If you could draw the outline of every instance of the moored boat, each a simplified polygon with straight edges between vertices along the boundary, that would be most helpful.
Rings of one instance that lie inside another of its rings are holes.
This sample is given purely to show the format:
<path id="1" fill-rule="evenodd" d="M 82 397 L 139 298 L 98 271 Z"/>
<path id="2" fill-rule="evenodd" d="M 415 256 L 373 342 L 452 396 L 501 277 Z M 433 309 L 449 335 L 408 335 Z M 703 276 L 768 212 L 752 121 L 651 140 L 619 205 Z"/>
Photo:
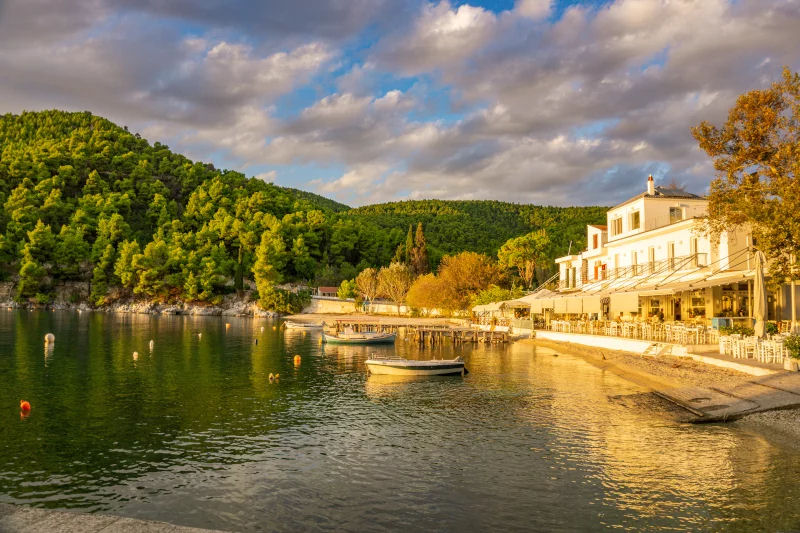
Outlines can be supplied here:
<path id="1" fill-rule="evenodd" d="M 424 361 L 395 358 L 382 358 L 374 354 L 371 358 L 366 361 L 366 365 L 369 372 L 373 374 L 399 375 L 420 376 L 447 375 L 463 375 L 467 373 L 464 360 L 460 357 L 450 360 L 432 360 Z"/>
<path id="2" fill-rule="evenodd" d="M 304 329 L 306 330 L 313 329 L 315 330 L 323 328 L 323 323 L 316 323 L 296 322 L 288 320 L 284 322 L 284 327 L 287 329 Z"/>
<path id="3" fill-rule="evenodd" d="M 395 342 L 396 335 L 393 333 L 365 332 L 342 332 L 335 334 L 323 333 L 323 340 L 325 343 L 338 344 L 390 344 Z"/>

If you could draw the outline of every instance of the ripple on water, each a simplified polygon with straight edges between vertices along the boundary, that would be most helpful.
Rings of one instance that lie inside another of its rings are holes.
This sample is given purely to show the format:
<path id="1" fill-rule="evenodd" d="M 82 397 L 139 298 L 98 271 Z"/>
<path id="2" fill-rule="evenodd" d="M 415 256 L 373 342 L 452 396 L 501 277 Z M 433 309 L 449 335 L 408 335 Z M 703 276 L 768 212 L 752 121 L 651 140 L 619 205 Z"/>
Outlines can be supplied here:
<path id="1" fill-rule="evenodd" d="M 335 347 L 319 345 L 318 333 L 288 334 L 249 320 L 190 317 L 142 317 L 89 314 L 0 312 L 0 406 L 16 405 L 20 396 L 31 399 L 35 409 L 28 419 L 5 418 L 0 433 L 0 500 L 56 508 L 79 508 L 220 529 L 290 531 L 313 529 L 363 531 L 406 528 L 440 530 L 529 530 L 568 531 L 604 528 L 667 530 L 788 529 L 800 522 L 797 454 L 729 426 L 684 426 L 608 398 L 642 393 L 638 388 L 572 356 L 529 347 L 458 346 L 471 372 L 465 377 L 410 380 L 366 375 L 364 361 L 373 351 L 396 352 L 410 358 L 452 357 L 452 348 L 423 349 L 401 342 L 394 348 Z M 74 341 L 59 344 L 44 359 L 39 341 L 46 330 Z M 157 338 L 153 354 L 146 348 L 150 338 Z M 302 354 L 302 364 L 293 366 L 293 354 Z M 269 373 L 280 373 L 280 381 L 269 383 Z M 143 355 L 134 363 L 129 356 L 134 350 Z"/>

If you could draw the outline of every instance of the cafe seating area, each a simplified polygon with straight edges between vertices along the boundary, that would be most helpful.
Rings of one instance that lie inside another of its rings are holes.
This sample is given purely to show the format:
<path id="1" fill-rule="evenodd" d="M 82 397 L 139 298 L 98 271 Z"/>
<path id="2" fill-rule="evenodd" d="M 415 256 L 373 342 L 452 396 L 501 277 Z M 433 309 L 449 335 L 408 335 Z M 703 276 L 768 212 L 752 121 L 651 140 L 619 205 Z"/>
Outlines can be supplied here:
<path id="1" fill-rule="evenodd" d="M 769 364 L 782 364 L 785 358 L 789 356 L 789 352 L 785 346 L 785 340 L 789 333 L 779 333 L 764 338 L 760 338 L 753 336 L 745 336 L 738 334 L 721 336 L 719 340 L 719 354 L 730 356 L 736 359 L 750 359 Z"/>
<path id="2" fill-rule="evenodd" d="M 677 322 L 619 321 L 593 320 L 551 320 L 549 329 L 558 332 L 613 336 L 625 338 L 689 345 L 714 344 L 719 343 L 719 330 L 700 324 Z"/>

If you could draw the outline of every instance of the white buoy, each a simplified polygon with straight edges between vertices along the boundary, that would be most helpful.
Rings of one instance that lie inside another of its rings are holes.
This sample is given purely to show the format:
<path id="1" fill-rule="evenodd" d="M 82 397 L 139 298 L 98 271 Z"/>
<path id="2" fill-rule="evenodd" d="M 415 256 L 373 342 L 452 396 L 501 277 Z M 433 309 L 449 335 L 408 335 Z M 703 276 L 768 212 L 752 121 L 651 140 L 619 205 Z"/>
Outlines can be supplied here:
<path id="1" fill-rule="evenodd" d="M 54 334 L 50 333 L 49 333 L 44 336 L 45 343 L 54 343 L 55 339 L 55 338 Z"/>
<path id="2" fill-rule="evenodd" d="M 154 348 L 154 340 L 151 339 L 149 342 L 149 350 L 152 352 Z"/>
<path id="3" fill-rule="evenodd" d="M 133 359 L 134 361 L 138 360 L 139 355 L 138 352 L 134 351 L 133 354 Z"/>
<path id="4" fill-rule="evenodd" d="M 262 332 L 264 331 L 264 327 L 262 325 L 260 328 L 261 333 Z"/>
<path id="5" fill-rule="evenodd" d="M 201 339 L 202 337 L 202 333 L 198 333 L 198 338 Z"/>

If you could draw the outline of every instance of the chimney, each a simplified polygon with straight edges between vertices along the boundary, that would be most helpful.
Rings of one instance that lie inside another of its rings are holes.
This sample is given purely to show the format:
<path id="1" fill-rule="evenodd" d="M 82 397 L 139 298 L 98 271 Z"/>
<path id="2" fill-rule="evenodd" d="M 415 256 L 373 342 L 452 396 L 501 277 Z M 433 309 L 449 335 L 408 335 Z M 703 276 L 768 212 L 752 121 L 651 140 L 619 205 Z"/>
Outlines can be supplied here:
<path id="1" fill-rule="evenodd" d="M 647 194 L 650 195 L 654 195 L 655 192 L 654 187 L 654 183 L 653 176 L 649 175 L 647 183 Z"/>

